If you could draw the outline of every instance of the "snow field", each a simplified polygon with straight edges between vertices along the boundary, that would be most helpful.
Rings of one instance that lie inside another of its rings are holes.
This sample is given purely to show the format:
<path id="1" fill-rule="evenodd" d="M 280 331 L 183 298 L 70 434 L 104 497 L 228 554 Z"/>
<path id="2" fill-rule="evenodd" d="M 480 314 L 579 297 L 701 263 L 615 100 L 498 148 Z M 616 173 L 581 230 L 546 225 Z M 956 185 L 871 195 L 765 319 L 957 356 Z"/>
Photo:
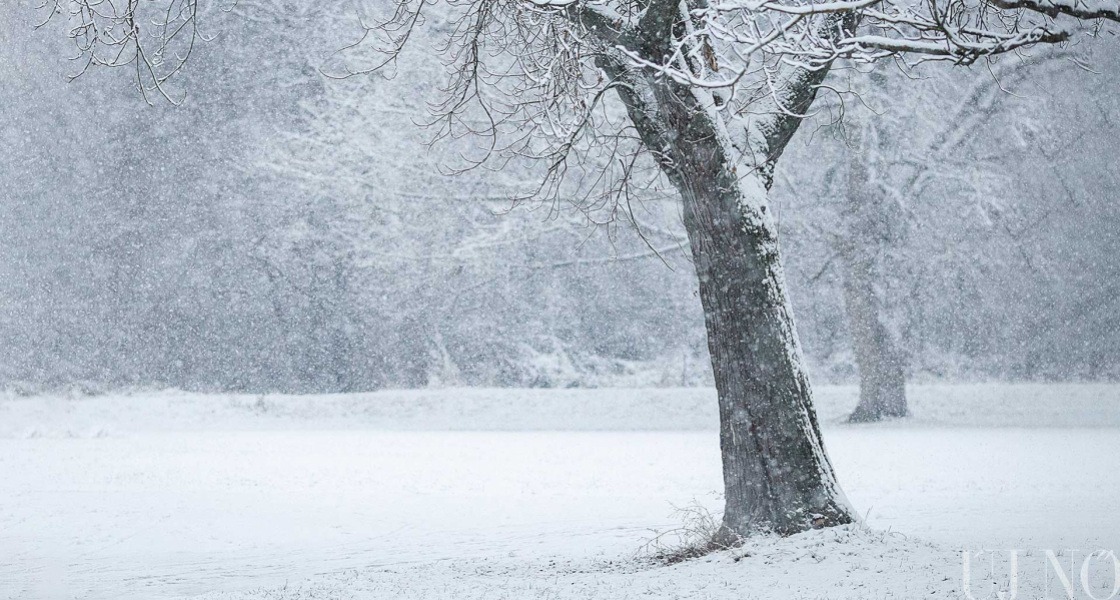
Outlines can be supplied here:
<path id="1" fill-rule="evenodd" d="M 205 394 L 170 391 L 93 396 L 20 397 L 0 394 L 0 438 L 117 436 L 137 432 L 180 431 L 238 431 L 280 429 L 471 430 L 535 431 L 540 430 L 668 431 L 719 430 L 715 391 L 709 388 L 606 388 L 602 389 L 456 389 L 390 390 L 373 393 L 322 395 L 261 395 Z M 912 416 L 905 421 L 907 426 L 972 427 L 1120 427 L 1120 385 L 1098 384 L 931 384 L 907 386 Z M 841 424 L 858 401 L 858 387 L 821 385 L 815 387 L 815 405 L 823 427 Z"/>
<path id="2" fill-rule="evenodd" d="M 550 418 L 567 402 L 569 430 L 533 430 L 531 416 L 521 416 L 525 431 L 500 430 L 519 391 L 396 392 L 403 401 L 362 409 L 361 398 L 267 398 L 261 411 L 239 398 L 168 394 L 92 399 L 13 399 L 0 401 L 7 434 L 0 440 L 0 599 L 122 598 L 293 599 L 468 598 L 963 598 L 961 550 L 1022 548 L 1020 597 L 1041 598 L 1046 584 L 1042 549 L 1079 548 L 1069 572 L 1075 585 L 1081 560 L 1090 548 L 1119 549 L 1120 433 L 1114 425 L 1117 392 L 1105 386 L 1028 386 L 1021 402 L 1031 409 L 1008 410 L 1018 427 L 979 426 L 985 416 L 966 410 L 956 426 L 930 389 L 915 389 L 915 418 L 874 426 L 844 426 L 824 399 L 825 439 L 842 485 L 867 524 L 785 538 L 753 540 L 744 548 L 668 567 L 652 563 L 643 547 L 658 532 L 682 526 L 674 507 L 719 508 L 721 483 L 717 438 L 710 429 L 640 431 L 642 425 L 666 423 L 709 391 L 639 390 L 609 391 L 524 391 L 525 402 Z M 571 430 L 597 421 L 580 410 L 620 421 L 642 396 L 653 397 L 646 412 L 633 412 L 630 430 Z M 986 568 L 975 562 L 972 593 L 977 599 L 992 590 Z M 1112 573 L 1100 567 L 1089 574 L 1098 599 L 1108 596 Z M 996 405 L 1013 405 L 1016 388 L 989 386 Z M 982 385 L 954 391 L 960 398 L 984 397 Z M 451 425 L 489 424 L 490 431 L 449 431 Z M 417 430 L 428 413 L 436 430 Z M 1020 425 L 1031 413 L 1039 418 L 1031 428 Z M 1062 597 L 1053 580 L 1050 597 Z"/>

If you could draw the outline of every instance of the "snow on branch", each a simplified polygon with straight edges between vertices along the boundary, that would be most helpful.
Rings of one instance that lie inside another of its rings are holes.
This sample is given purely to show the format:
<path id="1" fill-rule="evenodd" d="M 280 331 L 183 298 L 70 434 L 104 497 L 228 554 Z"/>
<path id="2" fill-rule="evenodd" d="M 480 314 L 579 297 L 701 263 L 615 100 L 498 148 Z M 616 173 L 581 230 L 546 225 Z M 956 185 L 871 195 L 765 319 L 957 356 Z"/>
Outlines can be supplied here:
<path id="1" fill-rule="evenodd" d="M 660 149 L 638 135 L 630 118 L 610 106 L 618 91 L 656 111 L 657 101 L 639 99 L 650 77 L 666 79 L 706 97 L 733 130 L 750 129 L 752 142 L 730 141 L 757 166 L 773 162 L 808 109 L 830 66 L 840 58 L 863 64 L 896 57 L 911 62 L 938 61 L 969 64 L 1036 45 L 1062 42 L 1071 34 L 1044 11 L 987 0 L 395 0 L 382 7 L 386 18 L 365 26 L 365 35 L 353 48 L 373 49 L 376 57 L 361 72 L 377 71 L 394 62 L 433 11 L 439 11 L 448 77 L 442 95 L 431 105 L 437 138 L 477 137 L 477 152 L 463 157 L 465 168 L 524 159 L 542 160 L 546 166 L 538 196 L 607 194 L 620 203 L 633 181 L 653 182 L 641 153 L 663 161 Z M 574 180 L 580 191 L 559 192 L 563 180 Z M 1074 2 L 1078 0 L 997 0 L 1001 2 Z"/>
<path id="2" fill-rule="evenodd" d="M 1103 19 L 1120 22 L 1120 2 L 1107 0 L 992 0 L 995 5 L 1004 9 L 1023 9 L 1040 13 L 1053 17 L 1064 15 L 1086 20 Z"/>
<path id="3" fill-rule="evenodd" d="M 66 24 L 66 35 L 73 41 L 77 54 L 71 58 L 80 65 L 72 78 L 77 78 L 93 67 L 129 67 L 135 69 L 137 82 L 142 93 L 156 92 L 170 102 L 175 103 L 165 84 L 177 74 L 187 62 L 198 42 L 203 40 L 198 28 L 198 19 L 202 11 L 200 0 L 41 0 L 38 9 L 46 14 L 39 27 L 61 18 Z"/>

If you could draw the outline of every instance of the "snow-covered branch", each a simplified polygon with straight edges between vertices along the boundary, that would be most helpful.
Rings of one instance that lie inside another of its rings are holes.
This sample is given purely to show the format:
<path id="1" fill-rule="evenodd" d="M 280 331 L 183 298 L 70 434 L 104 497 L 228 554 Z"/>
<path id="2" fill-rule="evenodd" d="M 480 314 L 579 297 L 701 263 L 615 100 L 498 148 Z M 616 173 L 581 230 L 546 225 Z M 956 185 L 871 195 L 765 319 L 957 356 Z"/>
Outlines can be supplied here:
<path id="1" fill-rule="evenodd" d="M 189 59 L 199 41 L 205 41 L 198 28 L 199 17 L 204 11 L 203 0 L 125 0 L 118 2 L 99 0 L 41 0 L 38 9 L 45 14 L 40 26 L 60 18 L 66 21 L 66 35 L 73 41 L 77 54 L 73 58 L 79 65 L 75 78 L 94 67 L 129 67 L 135 69 L 137 81 L 142 93 L 154 92 L 175 103 L 165 84 L 178 74 Z"/>
<path id="2" fill-rule="evenodd" d="M 992 0 L 993 4 L 1004 9 L 1024 9 L 1054 17 L 1065 15 L 1081 19 L 1105 19 L 1120 22 L 1120 2 L 1109 0 Z"/>

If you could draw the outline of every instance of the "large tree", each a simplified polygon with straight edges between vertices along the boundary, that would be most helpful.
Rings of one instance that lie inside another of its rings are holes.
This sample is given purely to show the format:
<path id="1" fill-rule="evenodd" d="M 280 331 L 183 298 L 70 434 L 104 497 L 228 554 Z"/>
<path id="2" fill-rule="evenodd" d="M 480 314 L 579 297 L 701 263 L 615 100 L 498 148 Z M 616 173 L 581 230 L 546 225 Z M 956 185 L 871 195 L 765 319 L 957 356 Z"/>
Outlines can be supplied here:
<path id="1" fill-rule="evenodd" d="M 775 221 L 768 201 L 775 165 L 815 101 L 834 62 L 844 57 L 866 62 L 901 54 L 968 64 L 1038 43 L 1065 41 L 1070 33 L 1053 22 L 1052 15 L 1081 11 L 1085 3 L 1036 0 L 934 3 L 861 0 L 790 2 L 758 0 L 446 0 L 447 12 L 433 20 L 445 35 L 450 78 L 435 112 L 441 133 L 452 137 L 480 133 L 486 142 L 468 164 L 500 164 L 514 157 L 538 158 L 545 162 L 541 195 L 587 194 L 623 202 L 648 158 L 677 191 L 697 273 L 719 401 L 726 504 L 720 543 L 763 530 L 785 533 L 850 522 L 856 517 L 840 490 L 823 447 L 782 272 Z M 113 14 L 100 1 L 65 2 L 77 24 L 72 31 L 90 64 L 131 62 L 150 89 L 166 94 L 166 84 L 193 43 L 198 0 L 127 1 Z M 394 14 L 369 26 L 368 40 L 388 57 L 367 70 L 387 69 L 436 1 L 397 0 Z M 1094 6 L 1087 16 L 1116 17 L 1107 6 Z M 167 17 L 152 20 L 141 14 L 151 4 Z M 614 98 L 621 102 L 623 118 L 609 107 Z"/>

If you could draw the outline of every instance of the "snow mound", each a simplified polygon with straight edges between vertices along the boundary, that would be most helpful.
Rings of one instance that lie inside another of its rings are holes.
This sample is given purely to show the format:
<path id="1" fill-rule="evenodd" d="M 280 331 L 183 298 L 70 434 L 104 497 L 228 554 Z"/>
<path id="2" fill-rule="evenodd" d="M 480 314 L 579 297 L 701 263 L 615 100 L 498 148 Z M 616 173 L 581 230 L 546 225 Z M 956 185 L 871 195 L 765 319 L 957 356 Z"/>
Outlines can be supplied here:
<path id="1" fill-rule="evenodd" d="M 519 600 L 623 600 L 632 598 L 787 599 L 956 598 L 961 592 L 961 553 L 901 535 L 870 530 L 857 525 L 787 537 L 762 537 L 749 540 L 745 546 L 672 565 L 662 565 L 640 557 L 579 560 L 553 559 L 480 558 L 374 568 L 322 576 L 279 588 L 201 595 L 196 600 L 271 600 L 322 599 L 379 600 L 385 598 L 433 600 L 475 598 L 515 598 Z"/>

